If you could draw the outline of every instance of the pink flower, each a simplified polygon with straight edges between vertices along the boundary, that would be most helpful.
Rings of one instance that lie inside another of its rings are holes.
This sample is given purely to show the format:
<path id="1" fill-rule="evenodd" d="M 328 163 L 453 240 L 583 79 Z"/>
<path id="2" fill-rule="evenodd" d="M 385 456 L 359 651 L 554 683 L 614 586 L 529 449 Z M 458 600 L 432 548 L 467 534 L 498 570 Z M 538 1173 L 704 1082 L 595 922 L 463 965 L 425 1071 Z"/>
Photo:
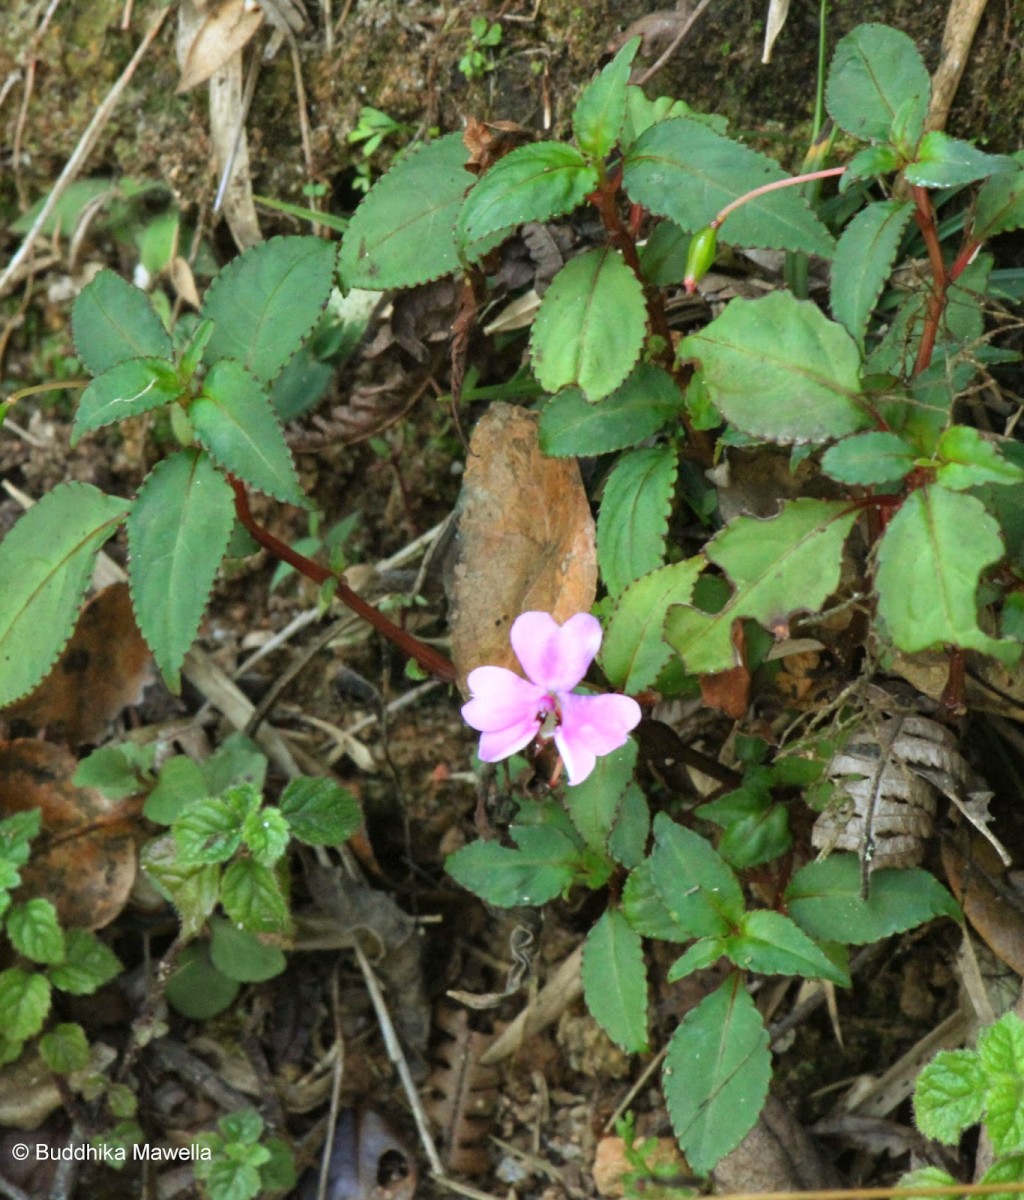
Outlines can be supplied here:
<path id="1" fill-rule="evenodd" d="M 630 697 L 609 694 L 593 696 L 573 694 L 600 648 L 602 632 L 599 620 L 588 614 L 576 614 L 560 626 L 548 612 L 528 612 L 519 616 L 511 626 L 510 641 L 528 679 L 502 667 L 484 666 L 470 672 L 467 679 L 472 698 L 462 707 L 462 716 L 471 727 L 480 731 L 479 757 L 487 763 L 505 759 L 525 747 L 537 736 L 554 737 L 572 786 L 581 782 L 593 771 L 597 758 L 622 746 L 642 715 L 638 704 Z"/>

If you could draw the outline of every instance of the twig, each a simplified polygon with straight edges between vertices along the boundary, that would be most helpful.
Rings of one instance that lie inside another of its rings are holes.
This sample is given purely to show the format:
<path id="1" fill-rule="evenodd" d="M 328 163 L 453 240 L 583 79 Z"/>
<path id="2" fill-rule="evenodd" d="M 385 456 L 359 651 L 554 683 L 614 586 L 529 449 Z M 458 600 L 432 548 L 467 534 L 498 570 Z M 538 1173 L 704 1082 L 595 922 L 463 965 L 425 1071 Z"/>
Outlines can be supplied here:
<path id="1" fill-rule="evenodd" d="M 30 253 L 36 241 L 67 188 L 80 171 L 96 143 L 101 132 L 171 10 L 166 6 L 155 16 L 133 56 L 96 111 L 54 185 L 27 234 L 0 277 L 0 295 L 4 294 L 19 269 Z"/>

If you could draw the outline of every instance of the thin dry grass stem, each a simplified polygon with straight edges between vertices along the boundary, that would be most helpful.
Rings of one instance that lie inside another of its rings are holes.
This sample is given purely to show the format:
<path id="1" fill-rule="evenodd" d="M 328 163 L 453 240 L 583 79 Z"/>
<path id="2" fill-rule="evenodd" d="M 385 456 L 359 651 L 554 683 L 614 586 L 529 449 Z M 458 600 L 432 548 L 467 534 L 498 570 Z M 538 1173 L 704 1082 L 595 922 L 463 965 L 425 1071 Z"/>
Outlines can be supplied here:
<path id="1" fill-rule="evenodd" d="M 671 43 L 657 60 L 635 81 L 637 85 L 642 87 L 662 69 L 671 58 L 709 4 L 711 0 L 701 0 L 689 17 L 683 24 L 679 32 Z"/>

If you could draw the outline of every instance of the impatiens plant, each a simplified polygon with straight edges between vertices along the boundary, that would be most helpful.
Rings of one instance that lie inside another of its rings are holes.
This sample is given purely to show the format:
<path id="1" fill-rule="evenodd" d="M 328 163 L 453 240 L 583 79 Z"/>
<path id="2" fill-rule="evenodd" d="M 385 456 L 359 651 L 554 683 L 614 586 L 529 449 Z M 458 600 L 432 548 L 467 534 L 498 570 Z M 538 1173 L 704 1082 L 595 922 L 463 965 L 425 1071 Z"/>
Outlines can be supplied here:
<path id="1" fill-rule="evenodd" d="M 597 759 L 624 745 L 628 732 L 638 724 L 642 713 L 636 701 L 627 696 L 591 696 L 574 694 L 599 650 L 602 637 L 601 624 L 590 614 L 576 614 L 560 627 L 549 613 L 530 612 L 520 615 L 510 628 L 511 643 L 529 681 L 503 667 L 479 666 L 467 676 L 472 698 L 461 710 L 468 724 L 482 733 L 478 754 L 485 763 L 507 758 L 531 743 L 538 736 L 554 738 L 571 786 L 581 783 L 592 773 Z"/>
<path id="2" fill-rule="evenodd" d="M 82 291 L 73 311 L 76 346 L 93 379 L 79 402 L 75 440 L 125 417 L 162 410 L 179 447 L 157 464 L 134 498 L 111 497 L 84 483 L 63 484 L 39 502 L 0 545 L 0 704 L 27 693 L 52 665 L 70 630 L 100 545 L 125 523 L 135 614 L 167 681 L 177 680 L 237 521 L 259 545 L 328 588 L 437 678 L 454 683 L 454 666 L 263 527 L 249 509 L 250 488 L 292 505 L 309 504 L 281 426 L 301 408 L 302 382 L 353 293 L 412 288 L 457 273 L 464 283 L 452 347 L 453 402 L 460 403 L 477 311 L 502 282 L 500 247 L 523 228 L 562 223 L 564 244 L 505 393 L 538 398 L 540 446 L 549 456 L 595 460 L 597 615 L 579 613 L 560 626 L 544 612 L 513 613 L 512 643 L 527 677 L 482 662 L 469 674 L 465 720 L 481 733 L 480 757 L 490 762 L 553 739 L 569 779 L 523 797 L 508 829 L 458 850 L 447 862 L 452 877 L 496 906 L 542 905 L 578 887 L 601 893 L 605 909 L 586 937 L 581 976 L 588 1009 L 619 1046 L 640 1053 L 650 1044 L 645 938 L 680 946 L 669 982 L 717 964 L 725 969 L 670 1036 L 662 1081 L 671 1118 L 692 1169 L 707 1174 L 756 1122 L 772 1075 L 767 1030 L 747 988 L 752 975 L 786 975 L 849 984 L 848 949 L 959 911 L 944 887 L 919 868 L 864 869 L 852 852 L 813 861 L 806 821 L 790 822 L 806 798 L 820 807 L 834 790 L 828 761 L 858 714 L 842 704 L 812 745 L 774 744 L 786 723 L 735 738 L 728 767 L 675 740 L 672 756 L 723 785 L 699 807 L 685 811 L 670 781 L 654 784 L 630 731 L 658 699 L 697 696 L 742 715 L 761 667 L 797 621 L 827 649 L 835 627 L 816 615 L 852 611 L 856 619 L 837 657 L 884 665 L 926 651 L 946 656 L 939 717 L 963 711 L 967 655 L 1013 667 L 1024 650 L 1024 448 L 1012 437 L 1016 407 L 1003 428 L 976 429 L 962 400 L 1017 354 L 996 344 L 995 299 L 1016 298 L 1017 276 L 997 278 L 986 243 L 1024 225 L 1024 155 L 996 156 L 926 126 L 931 80 L 908 37 L 874 23 L 855 29 L 837 44 L 825 91 L 839 162 L 797 177 L 726 131 L 726 121 L 630 84 L 635 38 L 582 91 L 571 117 L 571 137 L 470 155 L 459 132 L 413 150 L 375 184 L 353 215 L 339 249 L 316 238 L 281 238 L 244 253 L 211 284 L 196 322 L 169 333 L 146 297 L 107 271 Z M 784 252 L 789 286 L 687 308 L 682 328 L 669 298 L 701 287 L 720 246 Z M 799 468 L 815 485 L 804 494 L 786 478 L 764 517 L 744 512 L 723 482 L 734 449 Z M 594 660 L 613 692 L 578 693 Z M 830 272 L 829 288 L 808 292 L 808 259 Z M 818 201 L 805 185 L 838 177 L 838 191 Z"/>

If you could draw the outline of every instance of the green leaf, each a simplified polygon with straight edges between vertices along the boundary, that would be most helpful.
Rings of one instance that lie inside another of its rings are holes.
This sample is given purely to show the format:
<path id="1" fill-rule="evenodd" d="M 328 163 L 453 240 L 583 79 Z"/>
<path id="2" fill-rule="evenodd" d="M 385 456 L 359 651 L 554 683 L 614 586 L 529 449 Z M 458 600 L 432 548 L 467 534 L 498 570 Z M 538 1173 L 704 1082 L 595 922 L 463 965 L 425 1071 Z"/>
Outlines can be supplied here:
<path id="1" fill-rule="evenodd" d="M 585 1000 L 590 1013 L 613 1041 L 629 1054 L 647 1051 L 647 980 L 641 939 L 618 909 L 609 908 L 591 930 L 584 944 L 581 973 Z"/>
<path id="2" fill-rule="evenodd" d="M 256 743 L 242 733 L 233 733 L 226 738 L 216 752 L 203 762 L 201 766 L 210 795 L 218 795 L 234 785 L 250 784 L 258 791 L 262 791 L 267 771 L 267 759 Z"/>
<path id="3" fill-rule="evenodd" d="M 223 468 L 277 499 L 303 507 L 308 506 L 280 425 L 263 387 L 241 364 L 231 359 L 215 363 L 206 376 L 202 394 L 189 406 L 188 413 L 198 441 Z"/>
<path id="4" fill-rule="evenodd" d="M 60 1023 L 41 1038 L 39 1044 L 40 1055 L 50 1070 L 57 1074 L 67 1075 L 83 1069 L 88 1065 L 90 1058 L 89 1044 L 84 1031 L 78 1023 Z"/>
<path id="5" fill-rule="evenodd" d="M 948 1188 L 949 1197 L 955 1197 L 961 1191 L 961 1187 L 949 1172 L 936 1167 L 921 1167 L 902 1174 L 897 1183 L 897 1188 L 904 1189 L 932 1187 Z M 1011 1197 L 1000 1197 L 999 1200 L 1011 1200 Z M 894 1192 L 894 1197 L 899 1194 Z"/>
<path id="6" fill-rule="evenodd" d="M 117 745 L 109 745 L 93 752 L 79 762 L 72 779 L 75 786 L 96 788 L 109 798 L 115 800 L 139 793 L 146 785 L 145 777 L 152 768 L 156 751 L 156 743 L 143 746 L 128 742 Z"/>
<path id="7" fill-rule="evenodd" d="M 513 830 L 518 848 L 506 847 L 492 841 L 477 841 L 453 853 L 446 861 L 446 869 L 455 881 L 490 903 L 500 907 L 539 906 L 560 895 L 574 880 L 578 848 L 566 834 L 552 827 L 517 827 Z"/>
<path id="8" fill-rule="evenodd" d="M 707 1174 L 751 1130 L 763 1106 L 772 1070 L 768 1036 L 759 1013 L 739 977 L 734 975 L 687 1014 L 673 1035 L 666 1058 L 662 1084 L 672 1124 L 691 1168 L 699 1174 Z"/>
<path id="9" fill-rule="evenodd" d="M 573 131 L 576 141 L 585 154 L 596 160 L 604 160 L 619 140 L 626 115 L 626 98 L 632 63 L 642 40 L 638 36 L 627 41 L 615 56 L 590 83 L 583 88 L 573 112 Z"/>
<path id="10" fill-rule="evenodd" d="M 892 432 L 874 431 L 849 436 L 828 449 L 822 457 L 822 470 L 832 478 L 847 484 L 865 486 L 896 485 L 913 469 L 917 458 L 915 448 L 902 438 Z"/>
<path id="11" fill-rule="evenodd" d="M 0 1026 L 4 1037 L 10 1041 L 24 1041 L 39 1032 L 50 1009 L 51 999 L 50 983 L 44 975 L 15 968 L 9 968 L 0 972 Z"/>
<path id="12" fill-rule="evenodd" d="M 977 594 L 980 572 L 1003 557 L 1004 548 L 997 523 L 978 498 L 937 486 L 925 486 L 913 492 L 890 521 L 878 547 L 876 578 L 878 613 L 895 645 L 908 654 L 949 644 L 988 653 L 1008 662 L 1019 654 L 1019 644 L 990 637 L 977 626 Z"/>
<path id="13" fill-rule="evenodd" d="M 587 845 L 601 854 L 606 853 L 608 839 L 614 825 L 623 795 L 635 772 L 638 748 L 636 742 L 629 738 L 624 745 L 611 753 L 598 758 L 595 768 L 585 780 L 574 786 L 567 786 L 565 790 L 565 804 L 576 828 Z"/>
<path id="14" fill-rule="evenodd" d="M 115 531 L 130 507 L 127 501 L 107 495 L 85 482 L 59 484 L 21 517 L 0 544 L 0 707 L 10 704 L 38 684 L 52 666 L 70 636 L 100 548 Z"/>
<path id="15" fill-rule="evenodd" d="M 862 878 L 860 862 L 855 854 L 833 854 L 826 860 L 810 863 L 794 875 L 785 894 L 789 915 L 814 939 L 851 944 L 866 944 L 915 927 L 939 916 L 962 920 L 959 908 L 948 892 L 927 871 L 883 869 L 871 873 L 867 901 L 861 897 Z"/>
<path id="16" fill-rule="evenodd" d="M 839 184 L 840 192 L 844 192 L 854 181 L 895 173 L 900 168 L 902 159 L 893 146 L 886 144 L 870 145 L 856 153 L 850 160 Z"/>
<path id="17" fill-rule="evenodd" d="M 157 890 L 173 904 L 179 916 L 181 935 L 183 939 L 193 938 L 203 930 L 220 897 L 221 867 L 216 864 L 195 866 L 181 864 L 177 847 L 172 835 L 151 839 L 143 848 L 140 860 L 143 869 Z"/>
<path id="18" fill-rule="evenodd" d="M 694 936 L 689 925 L 681 924 L 665 904 L 655 884 L 653 862 L 649 856 L 637 864 L 630 872 L 623 890 L 622 901 L 622 912 L 633 928 L 642 936 L 666 941 L 687 942 Z"/>
<path id="19" fill-rule="evenodd" d="M 160 772 L 158 782 L 145 801 L 143 812 L 147 819 L 158 824 L 171 825 L 191 803 L 206 798 L 210 793 L 201 767 L 185 755 L 177 755 L 165 763 Z"/>
<path id="20" fill-rule="evenodd" d="M 630 199 L 692 233 L 710 224 L 724 207 L 760 186 L 789 178 L 775 161 L 719 134 L 694 118 L 682 117 L 655 123 L 631 145 L 623 161 L 623 186 Z M 796 187 L 775 190 L 748 201 L 729 214 L 720 230 L 720 240 L 737 245 L 791 250 L 830 256 L 834 245 L 828 230 L 813 213 Z"/>
<path id="21" fill-rule="evenodd" d="M 259 809 L 262 799 L 258 790 L 250 785 L 242 785 L 229 789 L 219 796 L 204 799 L 193 803 L 174 822 L 173 835 L 179 850 L 182 865 L 200 865 L 225 862 L 236 852 L 242 841 L 242 828 L 248 817 Z"/>
<path id="22" fill-rule="evenodd" d="M 640 577 L 662 565 L 678 463 L 676 451 L 670 444 L 632 451 L 620 457 L 607 480 L 601 501 L 597 526 L 597 554 L 602 577 L 611 595 L 616 596 Z"/>
<path id="23" fill-rule="evenodd" d="M 767 910 L 755 910 L 744 914 L 740 923 L 740 932 L 725 940 L 725 952 L 735 964 L 745 970 L 766 974 L 799 975 L 808 978 L 823 978 L 842 986 L 850 986 L 850 978 L 847 972 L 837 968 L 830 958 L 796 925 L 783 914 Z"/>
<path id="24" fill-rule="evenodd" d="M 137 622 L 171 691 L 179 692 L 181 663 L 194 640 L 235 521 L 234 497 L 231 487 L 206 454 L 196 450 L 182 450 L 159 462 L 143 483 L 128 518 L 129 573 L 132 600 Z"/>
<path id="25" fill-rule="evenodd" d="M 281 1138 L 271 1138 L 265 1140 L 262 1144 L 270 1156 L 266 1162 L 260 1166 L 260 1180 L 262 1189 L 267 1192 L 289 1193 L 295 1188 L 297 1181 L 295 1164 L 288 1143 Z"/>
<path id="26" fill-rule="evenodd" d="M 699 360 L 710 399 L 723 416 L 742 431 L 760 439 L 785 443 L 821 442 L 861 430 L 874 424 L 861 396 L 860 373 L 861 356 L 856 343 L 843 326 L 826 318 L 816 304 L 795 299 L 790 292 L 778 291 L 756 300 L 734 299 L 708 326 L 684 339 L 679 348 L 679 358 Z"/>
<path id="27" fill-rule="evenodd" d="M 34 898 L 11 908 L 6 917 L 5 926 L 7 934 L 15 950 L 33 962 L 48 964 L 60 963 L 65 957 L 64 936 L 59 923 L 56 910 L 52 902 L 43 898 Z"/>
<path id="28" fill-rule="evenodd" d="M 734 869 L 743 869 L 774 860 L 789 849 L 792 842 L 787 810 L 783 805 L 773 803 L 767 785 L 762 788 L 753 788 L 747 782 L 743 787 L 697 809 L 699 817 L 723 827 L 724 833 L 718 843 L 718 852 Z M 747 780 L 752 775 L 748 769 Z"/>
<path id="29" fill-rule="evenodd" d="M 869 319 L 891 270 L 905 230 L 915 207 L 910 201 L 886 200 L 869 204 L 852 218 L 840 236 L 831 270 L 830 304 L 834 319 L 841 323 L 862 349 Z"/>
<path id="30" fill-rule="evenodd" d="M 589 403 L 579 388 L 567 388 L 551 399 L 542 411 L 539 426 L 539 442 L 544 453 L 552 457 L 600 455 L 634 445 L 649 437 L 672 419 L 678 422 L 685 405 L 677 383 L 663 369 L 641 362 L 620 386 L 598 403 Z"/>
<path id="31" fill-rule="evenodd" d="M 1019 160 L 1016 164 L 990 177 L 979 189 L 975 201 L 974 218 L 971 233 L 977 240 L 986 240 L 999 233 L 1011 231 L 1024 226 L 1024 165 Z"/>
<path id="32" fill-rule="evenodd" d="M 133 358 L 117 363 L 93 380 L 81 395 L 76 412 L 70 442 L 74 447 L 84 434 L 110 424 L 174 402 L 182 391 L 175 369 L 167 360 L 156 358 Z"/>
<path id="33" fill-rule="evenodd" d="M 456 226 L 455 239 L 468 261 L 475 261 L 517 227 L 528 222 L 545 222 L 576 209 L 597 185 L 597 172 L 576 149 L 562 143 L 546 141 L 521 146 L 499 160 L 482 176 L 466 197 Z"/>
<path id="34" fill-rule="evenodd" d="M 650 830 L 650 813 L 646 797 L 634 779 L 627 786 L 621 800 L 614 826 L 608 840 L 608 849 L 613 858 L 628 869 L 636 867 L 643 861 Z"/>
<path id="35" fill-rule="evenodd" d="M 65 955 L 63 961 L 49 969 L 49 978 L 55 988 L 73 995 L 91 995 L 123 971 L 123 967 L 115 954 L 91 932 L 76 927 L 65 932 Z"/>
<path id="36" fill-rule="evenodd" d="M 251 932 L 284 933 L 291 927 L 289 909 L 279 883 L 273 871 L 252 859 L 238 859 L 225 870 L 221 885 L 221 904 L 230 919 Z"/>
<path id="37" fill-rule="evenodd" d="M 704 937 L 694 942 L 683 955 L 673 963 L 667 974 L 666 979 L 669 983 L 676 982 L 700 970 L 704 970 L 714 965 L 725 953 L 726 938 L 717 937 Z"/>
<path id="38" fill-rule="evenodd" d="M 985 1096 L 986 1116 L 985 1124 L 997 1154 L 1017 1153 L 1024 1149 L 1024 1025 L 1014 1012 L 1009 1012 L 978 1035 L 978 1053 L 980 1064 L 987 1076 L 987 1091 Z"/>
<path id="39" fill-rule="evenodd" d="M 944 431 L 939 440 L 936 456 L 941 463 L 936 472 L 936 482 L 952 491 L 960 491 L 985 484 L 1012 485 L 1024 482 L 1024 468 L 1002 456 L 996 444 L 985 439 L 974 426 L 954 425 Z"/>
<path id="40" fill-rule="evenodd" d="M 301 841 L 311 845 L 338 845 L 353 836 L 361 826 L 363 819 L 359 802 L 349 790 L 340 787 L 330 779 L 301 777 L 289 781 L 280 799 L 280 810 L 287 822 L 292 835 Z"/>
<path id="41" fill-rule="evenodd" d="M 289 836 L 289 828 L 286 819 L 276 808 L 265 807 L 249 813 L 243 826 L 242 835 L 243 841 L 256 861 L 267 867 L 271 868 L 280 860 L 288 846 Z"/>
<path id="42" fill-rule="evenodd" d="M 874 23 L 859 25 L 838 43 L 830 67 L 826 89 L 826 105 L 831 116 L 842 129 L 854 136 L 865 140 L 884 142 L 894 139 L 894 130 L 898 127 L 910 148 L 916 144 L 922 133 L 930 97 L 930 77 L 920 54 L 911 38 L 900 30 Z"/>
<path id="43" fill-rule="evenodd" d="M 468 156 L 461 133 L 453 133 L 405 154 L 373 187 L 357 208 L 343 237 L 339 267 L 344 286 L 379 290 L 413 287 L 457 270 L 459 262 L 453 229 L 466 191 L 474 178 L 463 168 Z"/>
<path id="44" fill-rule="evenodd" d="M 1024 1184 L 1024 1155 L 1017 1154 L 997 1160 L 982 1176 L 977 1182 L 983 1184 Z M 1019 1187 L 989 1196 L 987 1200 L 1017 1200 L 1021 1194 L 1021 1188 Z"/>
<path id="45" fill-rule="evenodd" d="M 88 370 L 95 375 L 101 375 L 118 364 L 132 358 L 152 358 L 169 359 L 172 353 L 171 339 L 146 294 L 109 270 L 102 270 L 78 295 L 72 309 L 72 332 L 76 353 Z"/>
<path id="46" fill-rule="evenodd" d="M 918 146 L 914 162 L 905 167 L 904 176 L 909 183 L 928 188 L 960 187 L 972 182 L 989 177 L 1007 168 L 1010 160 L 1003 156 L 995 156 L 982 152 L 969 143 L 951 137 L 943 132 L 935 130 L 925 133 Z"/>
<path id="47" fill-rule="evenodd" d="M 692 235 L 671 221 L 663 219 L 658 222 L 644 244 L 637 248 L 643 277 L 647 282 L 659 287 L 669 287 L 681 284 L 684 279 Z"/>
<path id="48" fill-rule="evenodd" d="M 232 923 L 222 918 L 216 918 L 211 923 L 210 955 L 212 963 L 228 978 L 242 982 L 261 982 L 279 975 L 286 969 L 287 959 L 279 948 L 261 943 L 253 934 L 236 928 Z"/>
<path id="49" fill-rule="evenodd" d="M 660 568 L 641 577 L 622 591 L 608 623 L 599 657 L 600 666 L 612 685 L 630 695 L 651 687 L 672 656 L 672 650 L 663 639 L 663 627 L 669 606 L 690 601 L 695 583 L 705 563 L 700 556 Z"/>
<path id="50" fill-rule="evenodd" d="M 238 1144 L 249 1145 L 255 1144 L 259 1139 L 264 1127 L 262 1118 L 256 1110 L 249 1108 L 230 1113 L 218 1122 L 218 1126 L 227 1141 Z"/>
<path id="51" fill-rule="evenodd" d="M 166 996 L 171 1005 L 185 1017 L 195 1020 L 206 1020 L 224 1011 L 235 999 L 240 986 L 236 980 L 230 979 L 217 969 L 210 960 L 208 944 L 194 943 L 186 946 L 166 987 Z M 208 1166 L 203 1160 L 197 1160 L 195 1167 Z"/>
<path id="52" fill-rule="evenodd" d="M 697 674 L 722 672 L 737 665 L 731 627 L 736 618 L 752 618 L 767 627 L 787 622 L 796 611 L 817 611 L 839 585 L 843 544 L 859 514 L 844 504 L 802 498 L 785 504 L 778 516 L 769 519 L 738 516 L 705 546 L 706 557 L 725 571 L 735 585 L 735 591 L 721 611 L 710 615 L 686 604 L 670 607 L 665 625 L 665 640 L 679 653 L 688 672 Z"/>
<path id="53" fill-rule="evenodd" d="M 252 1200 L 259 1195 L 261 1185 L 258 1164 L 246 1161 L 238 1161 L 237 1157 L 215 1157 L 211 1161 L 200 1160 L 195 1163 L 195 1175 L 205 1183 L 207 1193 L 218 1200 Z"/>
<path id="54" fill-rule="evenodd" d="M 976 1051 L 970 1050 L 942 1051 L 921 1070 L 916 1080 L 914 1094 L 914 1122 L 925 1137 L 950 1145 L 955 1145 L 966 1128 L 979 1122 L 984 1111 L 987 1076 Z"/>
<path id="55" fill-rule="evenodd" d="M 278 237 L 249 248 L 223 269 L 211 284 L 203 300 L 201 318 L 212 321 L 214 327 L 206 347 L 205 360 L 212 365 L 226 359 L 239 361 L 261 382 L 267 385 L 296 353 L 319 321 L 333 287 L 338 247 L 332 243 L 309 236 Z"/>
<path id="56" fill-rule="evenodd" d="M 742 890 L 734 873 L 703 837 L 675 823 L 662 812 L 654 819 L 655 848 L 651 856 L 653 879 L 661 900 L 677 925 L 688 930 L 691 937 L 722 936 L 731 933 L 744 912 Z"/>
<path id="57" fill-rule="evenodd" d="M 41 826 L 41 810 L 36 808 L 27 811 L 16 813 L 0 821 L 0 864 L 13 867 L 19 867 L 27 862 L 30 854 L 30 844 L 32 839 L 38 836 Z"/>
<path id="58" fill-rule="evenodd" d="M 625 380 L 638 360 L 646 332 L 647 314 L 642 284 L 613 247 L 590 250 L 572 259 L 558 272 L 544 296 L 531 330 L 531 353 L 536 377 L 546 391 L 555 392 L 568 385 L 577 385 L 587 400 L 597 401 L 611 394 Z"/>

